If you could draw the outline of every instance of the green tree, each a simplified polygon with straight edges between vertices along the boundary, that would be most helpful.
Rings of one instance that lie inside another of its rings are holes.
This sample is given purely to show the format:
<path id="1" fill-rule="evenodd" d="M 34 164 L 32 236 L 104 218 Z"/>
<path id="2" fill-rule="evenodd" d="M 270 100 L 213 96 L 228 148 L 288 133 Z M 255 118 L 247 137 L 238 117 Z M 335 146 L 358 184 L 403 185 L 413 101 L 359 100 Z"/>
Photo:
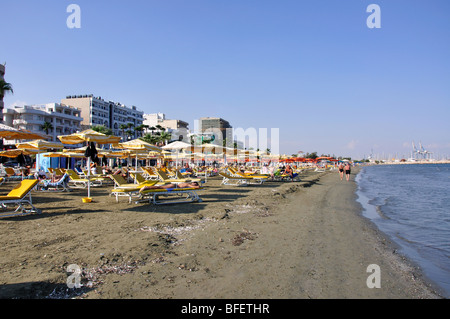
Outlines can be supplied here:
<path id="1" fill-rule="evenodd" d="M 136 127 L 135 126 L 135 131 L 138 132 L 138 137 L 142 137 L 145 126 L 146 125 L 143 124 L 139 125 Z"/>
<path id="2" fill-rule="evenodd" d="M 159 141 L 159 136 L 156 136 L 152 134 L 145 134 L 144 136 L 140 138 L 142 140 L 153 145 L 156 145 Z"/>
<path id="3" fill-rule="evenodd" d="M 9 93 L 13 94 L 14 92 L 11 84 L 7 82 L 2 79 L 0 79 L 0 109 L 1 113 L 3 111 L 4 103 L 3 99 L 4 99 L 5 94 L 9 92 Z M 0 122 L 3 122 L 3 115 L 0 119 Z"/>
<path id="4" fill-rule="evenodd" d="M 48 135 L 50 130 L 53 130 L 53 126 L 51 122 L 44 122 L 44 123 L 41 127 L 46 133 Z"/>
<path id="5" fill-rule="evenodd" d="M 171 133 L 170 133 L 163 131 L 162 133 L 161 131 L 160 138 L 161 142 L 162 142 L 166 144 L 167 144 L 167 142 L 171 140 Z"/>
<path id="6" fill-rule="evenodd" d="M 98 125 L 96 126 L 92 126 L 92 130 L 93 130 L 100 133 L 107 135 L 113 135 L 113 130 L 102 125 Z"/>
<path id="7" fill-rule="evenodd" d="M 312 152 L 314 153 L 307 153 L 305 157 L 308 158 L 312 159 L 316 159 L 318 157 L 317 152 Z"/>
<path id="8" fill-rule="evenodd" d="M 126 124 L 122 124 L 118 127 L 121 129 L 122 133 L 122 138 L 124 139 L 126 135 L 125 136 L 125 131 L 128 127 Z"/>

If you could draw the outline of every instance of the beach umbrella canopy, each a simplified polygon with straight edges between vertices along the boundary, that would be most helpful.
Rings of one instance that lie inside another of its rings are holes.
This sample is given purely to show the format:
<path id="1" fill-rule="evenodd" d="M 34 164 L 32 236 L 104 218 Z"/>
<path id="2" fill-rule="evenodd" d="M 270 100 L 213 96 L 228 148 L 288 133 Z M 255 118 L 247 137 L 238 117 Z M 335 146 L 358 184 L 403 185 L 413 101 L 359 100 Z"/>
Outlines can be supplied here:
<path id="1" fill-rule="evenodd" d="M 226 149 L 225 147 L 213 144 L 203 144 L 202 147 L 204 152 L 209 152 L 215 154 L 222 154 Z"/>
<path id="2" fill-rule="evenodd" d="M 133 140 L 121 143 L 115 144 L 114 147 L 127 150 L 133 153 L 136 157 L 135 169 L 137 172 L 137 164 L 138 156 L 139 154 L 144 155 L 144 152 L 146 156 L 149 152 L 156 152 L 161 153 L 162 149 L 159 147 L 146 142 L 140 139 L 136 139 L 134 140 Z"/>
<path id="3" fill-rule="evenodd" d="M 29 149 L 31 150 L 25 149 L 10 149 L 12 150 L 1 151 L 0 154 L 1 157 L 15 158 L 22 154 L 23 155 L 32 155 L 37 154 L 37 150 L 35 150 Z"/>
<path id="4" fill-rule="evenodd" d="M 151 152 L 162 152 L 162 149 L 159 147 L 146 142 L 140 139 L 137 139 L 133 140 L 121 143 L 114 144 L 113 146 L 117 148 L 131 150 L 136 151 Z"/>
<path id="5" fill-rule="evenodd" d="M 15 146 L 19 149 L 29 149 L 36 150 L 38 154 L 45 150 L 54 149 L 59 149 L 64 148 L 64 145 L 60 142 L 54 142 L 43 140 L 35 140 L 33 141 L 20 143 Z M 37 157 L 36 162 L 36 171 L 39 171 L 39 161 Z"/>
<path id="6" fill-rule="evenodd" d="M 56 149 L 60 149 L 64 148 L 64 145 L 60 142 L 54 142 L 43 140 L 34 140 L 34 141 L 19 143 L 15 145 L 19 149 L 28 149 L 41 150 Z"/>
<path id="7" fill-rule="evenodd" d="M 72 145 L 79 144 L 86 142 L 94 142 L 98 144 L 111 144 L 118 143 L 121 139 L 121 137 L 111 135 L 107 135 L 97 132 L 93 130 L 89 129 L 81 132 L 63 136 L 58 136 L 58 139 L 64 144 L 68 144 Z"/>
<path id="8" fill-rule="evenodd" d="M 101 145 L 106 144 L 112 144 L 117 143 L 122 139 L 116 136 L 110 135 L 106 135 L 95 131 L 91 129 L 69 135 L 59 136 L 58 135 L 58 139 L 64 144 L 68 144 L 73 145 L 83 143 L 85 142 L 101 144 Z M 90 157 L 88 157 L 88 179 L 90 179 Z M 88 182 L 88 197 L 90 197 L 90 182 Z"/>
<path id="9" fill-rule="evenodd" d="M 192 147 L 193 147 L 193 145 L 180 141 L 176 141 L 162 147 L 162 149 L 167 150 L 172 150 L 177 151 L 186 150 Z"/>
<path id="10" fill-rule="evenodd" d="M 43 139 L 47 138 L 42 135 L 30 132 L 31 131 L 20 130 L 1 123 L 0 124 L 0 138 L 11 140 L 17 139 L 18 140 L 22 139 L 26 140 L 39 139 Z"/>

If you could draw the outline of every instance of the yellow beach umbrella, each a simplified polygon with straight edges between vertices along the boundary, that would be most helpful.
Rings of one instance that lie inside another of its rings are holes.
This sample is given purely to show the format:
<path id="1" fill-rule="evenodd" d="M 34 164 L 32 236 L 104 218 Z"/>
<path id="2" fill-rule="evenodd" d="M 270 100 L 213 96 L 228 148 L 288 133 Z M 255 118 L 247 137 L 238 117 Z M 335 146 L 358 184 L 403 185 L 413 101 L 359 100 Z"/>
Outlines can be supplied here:
<path id="1" fill-rule="evenodd" d="M 9 140 L 15 140 L 13 139 L 21 140 L 21 139 L 25 140 L 42 139 L 47 138 L 42 135 L 30 132 L 31 131 L 21 130 L 17 129 L 4 124 L 0 124 L 0 138 L 6 139 Z"/>
<path id="2" fill-rule="evenodd" d="M 101 145 L 106 144 L 110 144 L 119 143 L 121 137 L 110 135 L 106 135 L 95 131 L 90 129 L 81 132 L 63 136 L 58 136 L 58 139 L 64 144 L 68 144 L 72 145 L 79 144 L 86 142 L 94 142 Z"/>
<path id="3" fill-rule="evenodd" d="M 137 166 L 138 156 L 139 154 L 143 154 L 148 155 L 149 152 L 154 152 L 161 153 L 162 149 L 159 147 L 151 144 L 140 139 L 134 139 L 136 140 L 126 141 L 128 142 L 119 143 L 112 145 L 116 148 L 124 149 L 129 151 L 131 152 L 136 156 L 135 171 L 137 171 Z"/>
<path id="4" fill-rule="evenodd" d="M 63 136 L 58 136 L 58 139 L 64 144 L 74 145 L 86 142 L 93 142 L 101 145 L 118 143 L 122 139 L 116 136 L 110 135 L 106 135 L 95 131 L 91 129 L 80 132 Z M 90 179 L 90 159 L 88 156 L 88 179 Z M 88 182 L 88 197 L 90 197 L 90 182 Z"/>
<path id="5" fill-rule="evenodd" d="M 45 151 L 51 149 L 60 149 L 65 148 L 63 144 L 59 142 L 54 142 L 43 140 L 36 140 L 32 141 L 16 144 L 17 149 L 32 149 L 37 151 L 37 155 L 38 155 L 42 152 L 40 151 Z M 36 170 L 38 173 L 40 166 L 39 159 L 37 156 L 36 161 Z"/>
<path id="6" fill-rule="evenodd" d="M 64 148 L 64 145 L 60 142 L 54 142 L 43 140 L 35 140 L 33 141 L 20 143 L 15 146 L 19 149 L 32 149 L 41 150 L 56 149 L 60 149 Z"/>
<path id="7" fill-rule="evenodd" d="M 146 142 L 140 139 L 136 139 L 134 140 L 133 140 L 121 143 L 114 144 L 113 146 L 117 148 L 129 150 L 151 152 L 149 151 L 158 152 L 162 152 L 162 149 L 159 147 Z"/>
<path id="8" fill-rule="evenodd" d="M 12 150 L 1 151 L 0 154 L 1 157 L 15 158 L 19 156 L 20 154 L 25 155 L 32 155 L 37 154 L 37 150 L 35 150 L 29 149 L 31 150 L 25 149 L 10 149 Z"/>

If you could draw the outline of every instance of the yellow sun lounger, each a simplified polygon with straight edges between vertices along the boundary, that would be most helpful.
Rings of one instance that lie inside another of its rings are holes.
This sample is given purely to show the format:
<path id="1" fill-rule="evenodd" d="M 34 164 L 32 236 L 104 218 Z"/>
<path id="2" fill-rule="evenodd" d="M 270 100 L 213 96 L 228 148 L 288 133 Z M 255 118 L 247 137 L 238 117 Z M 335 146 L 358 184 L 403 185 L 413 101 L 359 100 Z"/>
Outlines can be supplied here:
<path id="1" fill-rule="evenodd" d="M 0 213 L 0 217 L 7 217 L 28 215 L 32 213 L 36 213 L 40 214 L 41 211 L 35 208 L 32 203 L 31 190 L 38 184 L 39 180 L 29 179 L 25 179 L 13 189 L 5 196 L 0 196 L 0 203 L 2 210 Z M 4 211 L 8 210 L 8 206 L 13 206 L 17 208 L 13 211 Z M 28 205 L 32 207 L 30 209 L 26 209 L 23 205 Z"/>
<path id="2" fill-rule="evenodd" d="M 161 181 L 157 180 L 146 180 L 142 181 L 137 180 L 138 183 L 129 183 L 120 175 L 109 175 L 110 178 L 114 181 L 115 185 L 115 187 L 120 188 L 141 188 L 144 186 L 151 186 L 155 185 Z"/>
<path id="3" fill-rule="evenodd" d="M 152 189 L 140 191 L 140 199 L 134 203 L 136 204 L 142 202 L 147 201 L 155 205 L 170 204 L 181 203 L 200 202 L 202 201 L 196 191 L 204 188 L 170 188 L 168 189 Z"/>
<path id="4" fill-rule="evenodd" d="M 222 184 L 221 182 L 222 185 L 241 186 L 248 186 L 253 180 L 253 179 L 248 177 L 244 177 L 234 176 L 229 174 L 225 172 L 219 172 L 219 175 L 223 177 Z"/>
<path id="5" fill-rule="evenodd" d="M 6 174 L 6 177 L 8 181 L 13 180 L 23 179 L 21 175 L 17 175 L 15 171 L 12 167 L 4 167 L 4 170 Z"/>
<path id="6" fill-rule="evenodd" d="M 89 185 L 87 184 L 90 183 L 90 186 L 102 186 L 102 182 L 104 181 L 104 178 L 92 177 L 89 178 L 91 179 L 85 178 L 81 178 L 75 171 L 71 169 L 67 169 L 66 172 L 68 174 L 70 178 L 69 185 L 70 185 L 76 188 L 85 188 Z"/>
<path id="7" fill-rule="evenodd" d="M 230 174 L 229 175 L 234 177 L 241 178 L 246 178 L 248 182 L 248 184 L 254 184 L 258 185 L 261 184 L 268 179 L 268 176 L 262 175 L 247 175 L 242 173 L 238 171 L 233 171 L 229 170 Z"/>
<path id="8" fill-rule="evenodd" d="M 170 178 L 166 173 L 159 169 L 156 169 L 155 171 L 161 181 L 167 183 L 180 183 L 193 182 L 194 180 L 190 178 Z"/>
<path id="9" fill-rule="evenodd" d="M 139 197 L 140 193 L 139 194 L 140 189 L 144 186 L 153 186 L 160 182 L 157 180 L 147 181 L 147 180 L 142 183 L 135 184 L 133 183 L 127 183 L 123 177 L 119 175 L 110 175 L 111 179 L 115 182 L 115 188 L 111 190 L 110 196 L 114 195 L 116 198 L 116 202 L 118 202 L 120 196 L 125 196 L 129 198 L 130 203 L 133 197 Z"/>
<path id="10" fill-rule="evenodd" d="M 176 170 L 175 173 L 175 177 L 178 179 L 185 179 L 189 181 L 187 182 L 202 182 L 203 180 L 204 179 L 198 178 L 191 178 L 193 177 L 183 175 L 183 174 L 180 170 Z"/>

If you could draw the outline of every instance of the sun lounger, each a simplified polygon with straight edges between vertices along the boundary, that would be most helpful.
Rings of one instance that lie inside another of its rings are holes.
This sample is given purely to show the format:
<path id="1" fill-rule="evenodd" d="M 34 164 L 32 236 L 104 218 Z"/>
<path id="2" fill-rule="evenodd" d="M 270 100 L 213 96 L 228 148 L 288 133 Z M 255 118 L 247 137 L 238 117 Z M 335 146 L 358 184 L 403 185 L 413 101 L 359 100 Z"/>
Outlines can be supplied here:
<path id="1" fill-rule="evenodd" d="M 166 173 L 159 169 L 156 169 L 155 171 L 159 178 L 159 180 L 165 183 L 182 183 L 191 182 L 194 181 L 190 178 L 172 178 L 168 177 Z"/>
<path id="2" fill-rule="evenodd" d="M 94 186 L 94 187 L 98 186 L 102 186 L 102 182 L 104 181 L 104 178 L 92 177 L 90 179 L 86 178 L 81 178 L 76 172 L 71 169 L 69 169 L 65 171 L 70 176 L 69 185 L 75 188 L 85 188 L 89 185 L 87 184 L 90 183 L 90 186 Z"/>
<path id="3" fill-rule="evenodd" d="M 114 195 L 116 198 L 116 202 L 118 202 L 120 196 L 130 197 L 128 198 L 131 203 L 132 197 L 139 196 L 139 192 L 142 187 L 147 186 L 153 186 L 160 182 L 157 180 L 146 180 L 141 183 L 127 183 L 125 179 L 120 175 L 110 175 L 110 178 L 114 181 L 115 187 L 111 191 L 110 196 Z"/>
<path id="4" fill-rule="evenodd" d="M 50 180 L 41 180 L 37 186 L 38 191 L 70 191 L 68 184 L 69 176 L 66 172 L 57 182 L 53 182 Z"/>
<path id="5" fill-rule="evenodd" d="M 170 189 L 152 189 L 140 191 L 140 198 L 136 203 L 147 201 L 156 205 L 170 204 L 181 203 L 200 202 L 202 201 L 198 195 L 196 190 L 200 190 L 204 188 L 172 188 Z"/>
<path id="6" fill-rule="evenodd" d="M 41 213 L 41 211 L 35 208 L 32 203 L 31 190 L 38 184 L 39 180 L 29 179 L 25 179 L 18 184 L 15 188 L 10 191 L 8 195 L 4 196 L 0 196 L 0 204 L 3 209 L 0 213 L 0 217 L 7 217 L 28 215 L 32 213 Z M 17 208 L 13 211 L 6 212 L 9 206 L 13 206 Z M 31 206 L 31 208 L 27 209 L 23 206 L 26 205 Z"/>
<path id="7" fill-rule="evenodd" d="M 5 173 L 6 173 L 6 177 L 8 181 L 13 180 L 21 180 L 22 178 L 22 176 L 21 175 L 17 175 L 15 171 L 12 167 L 4 167 Z"/>
<path id="8" fill-rule="evenodd" d="M 136 182 L 136 183 L 144 185 L 147 184 L 151 183 L 152 185 L 156 184 L 154 183 L 154 180 L 149 180 L 145 179 L 143 175 L 140 173 L 130 173 L 130 175 Z M 159 182 L 157 179 L 156 182 Z"/>
<path id="9" fill-rule="evenodd" d="M 239 186 L 247 186 L 254 180 L 251 178 L 247 177 L 243 177 L 233 176 L 225 172 L 219 172 L 219 175 L 223 177 L 222 184 L 221 182 L 222 185 Z"/>
<path id="10" fill-rule="evenodd" d="M 189 181 L 187 182 L 203 182 L 203 179 L 199 178 L 193 178 L 187 175 L 191 174 L 190 173 L 184 174 L 179 170 L 176 170 L 175 173 L 175 178 L 178 179 L 185 179 Z"/>
<path id="11" fill-rule="evenodd" d="M 231 176 L 243 178 L 247 178 L 248 184 L 254 184 L 258 185 L 261 184 L 268 179 L 268 176 L 264 175 L 246 175 L 236 170 L 233 170 L 229 169 L 230 174 Z"/>
<path id="12" fill-rule="evenodd" d="M 157 180 L 159 179 L 158 175 L 154 172 L 154 169 L 150 167 L 150 168 L 143 167 L 144 175 L 148 178 L 146 179 Z"/>

